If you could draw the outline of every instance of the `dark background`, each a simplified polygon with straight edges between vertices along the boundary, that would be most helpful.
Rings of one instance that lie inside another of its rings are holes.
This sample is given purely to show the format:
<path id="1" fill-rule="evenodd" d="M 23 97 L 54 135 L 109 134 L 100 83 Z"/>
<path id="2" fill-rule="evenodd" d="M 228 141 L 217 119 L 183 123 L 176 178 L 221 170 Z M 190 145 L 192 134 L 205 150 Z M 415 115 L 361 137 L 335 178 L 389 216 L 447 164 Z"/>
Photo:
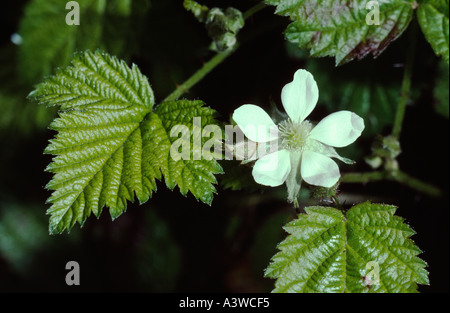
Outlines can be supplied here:
<path id="1" fill-rule="evenodd" d="M 42 153 L 54 133 L 42 127 L 25 134 L 4 127 L 0 134 L 0 292 L 84 291 L 169 292 L 269 292 L 273 286 L 273 280 L 263 278 L 263 271 L 276 251 L 276 245 L 285 235 L 281 227 L 297 213 L 284 202 L 284 187 L 274 190 L 255 189 L 232 191 L 220 185 L 211 207 L 196 201 L 191 194 L 184 198 L 176 189 L 170 192 L 161 181 L 157 191 L 145 205 L 130 203 L 125 213 L 113 222 L 106 208 L 98 221 L 92 215 L 81 229 L 77 224 L 70 234 L 50 236 L 47 231 L 46 200 L 51 193 L 43 188 L 52 176 L 43 171 L 52 158 Z M 420 31 L 413 80 L 420 92 L 407 109 L 401 139 L 403 152 L 398 159 L 402 169 L 413 176 L 440 187 L 445 195 L 439 199 L 432 198 L 394 182 L 341 185 L 341 196 L 348 206 L 354 201 L 370 200 L 399 206 L 397 212 L 417 233 L 412 238 L 424 252 L 419 256 L 429 264 L 430 286 L 418 286 L 421 293 L 448 292 L 448 224 L 448 201 L 449 153 L 448 120 L 433 109 L 432 82 L 436 74 L 437 59 Z M 241 47 L 184 96 L 190 99 L 200 99 L 220 113 L 219 119 L 226 122 L 235 108 L 246 103 L 253 103 L 266 108 L 273 102 L 281 109 L 280 96 L 281 88 L 290 81 L 295 70 L 305 67 L 308 58 L 295 58 L 289 50 L 283 36 L 288 20 L 273 15 L 273 8 L 267 8 L 248 20 L 239 37 Z M 150 80 L 158 103 L 214 54 L 207 49 L 209 39 L 202 26 L 181 5 L 182 1 L 152 1 L 152 5 L 146 16 L 137 49 L 130 58 Z M 345 71 L 371 76 L 379 70 L 401 80 L 402 68 L 396 65 L 403 63 L 408 45 L 408 30 L 377 59 L 368 58 L 345 65 Z M 0 18 L 1 46 L 8 45 L 11 34 L 17 31 L 26 1 L 13 1 L 7 9 L 3 4 Z M 65 283 L 65 264 L 72 260 L 79 262 L 81 269 L 81 285 L 69 287 Z M 369 155 L 373 136 L 364 136 L 357 141 L 358 150 L 348 152 L 353 155 Z M 340 81 L 347 78 L 334 68 L 332 59 L 320 59 L 331 80 Z M 255 1 L 227 1 L 226 4 L 244 11 L 253 5 Z M 330 112 L 325 106 L 318 106 L 311 117 L 319 120 Z M 342 171 L 369 171 L 362 160 L 352 167 L 341 167 Z M 390 124 L 379 131 L 384 135 L 390 134 Z M 334 86 L 318 86 L 322 94 Z M 249 177 L 248 169 L 242 168 L 242 177 Z M 205 1 L 210 7 L 223 2 Z M 302 206 L 310 203 L 307 197 Z"/>

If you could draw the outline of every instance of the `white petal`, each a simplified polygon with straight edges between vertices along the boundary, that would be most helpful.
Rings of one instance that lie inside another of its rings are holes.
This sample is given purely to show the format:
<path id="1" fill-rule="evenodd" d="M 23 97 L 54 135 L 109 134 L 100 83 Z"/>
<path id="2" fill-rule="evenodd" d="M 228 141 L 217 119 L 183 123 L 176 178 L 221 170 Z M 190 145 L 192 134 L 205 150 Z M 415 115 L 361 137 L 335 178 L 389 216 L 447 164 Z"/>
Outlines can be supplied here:
<path id="1" fill-rule="evenodd" d="M 260 184 L 273 187 L 278 186 L 284 183 L 291 169 L 289 151 L 285 150 L 281 150 L 276 152 L 269 154 L 257 160 L 253 168 L 252 174 L 256 182 Z"/>
<path id="2" fill-rule="evenodd" d="M 339 169 L 336 163 L 330 158 L 326 156 L 319 153 L 307 150 L 303 152 L 301 164 L 301 175 L 304 180 L 311 185 L 315 185 L 324 187 L 329 188 L 336 184 L 340 177 Z"/>
<path id="3" fill-rule="evenodd" d="M 310 134 L 310 138 L 317 140 L 325 144 L 335 147 L 344 147 L 354 142 L 361 134 L 364 129 L 364 120 L 355 113 L 348 111 L 340 111 L 331 114 L 326 117 L 313 128 Z"/>
<path id="4" fill-rule="evenodd" d="M 233 114 L 233 119 L 241 129 L 247 138 L 253 141 L 258 142 L 266 142 L 278 138 L 278 128 L 272 120 L 270 116 L 260 107 L 252 104 L 245 104 L 236 109 Z"/>
<path id="5" fill-rule="evenodd" d="M 310 114 L 317 104 L 319 93 L 317 85 L 311 73 L 305 70 L 297 70 L 295 74 L 292 82 L 287 84 L 283 87 L 281 95 L 282 103 L 286 112 L 293 121 L 301 122 Z"/>

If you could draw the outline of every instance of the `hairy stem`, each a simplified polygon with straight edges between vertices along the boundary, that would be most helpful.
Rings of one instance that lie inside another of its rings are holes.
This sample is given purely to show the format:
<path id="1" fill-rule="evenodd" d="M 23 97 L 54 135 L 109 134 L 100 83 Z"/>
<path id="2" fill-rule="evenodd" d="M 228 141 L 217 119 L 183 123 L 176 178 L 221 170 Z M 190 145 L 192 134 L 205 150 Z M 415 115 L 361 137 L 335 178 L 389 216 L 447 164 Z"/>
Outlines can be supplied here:
<path id="1" fill-rule="evenodd" d="M 235 51 L 238 49 L 238 43 L 232 49 L 218 53 L 208 61 L 196 72 L 184 82 L 180 85 L 169 95 L 162 102 L 176 100 L 205 77 L 205 76 L 220 64 Z M 248 19 L 266 6 L 262 2 L 257 4 L 243 13 L 244 19 Z"/>

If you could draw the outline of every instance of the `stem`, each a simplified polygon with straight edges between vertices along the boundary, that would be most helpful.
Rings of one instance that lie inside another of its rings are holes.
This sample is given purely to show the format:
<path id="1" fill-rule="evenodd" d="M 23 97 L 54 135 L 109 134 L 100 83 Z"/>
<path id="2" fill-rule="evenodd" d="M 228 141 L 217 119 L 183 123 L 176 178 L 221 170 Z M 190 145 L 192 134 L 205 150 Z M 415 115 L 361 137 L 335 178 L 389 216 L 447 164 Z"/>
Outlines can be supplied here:
<path id="1" fill-rule="evenodd" d="M 401 171 L 397 171 L 395 180 L 402 183 L 407 186 L 413 189 L 420 191 L 433 197 L 440 197 L 442 193 L 440 189 L 430 184 L 424 182 L 407 174 L 407 173 Z"/>
<path id="2" fill-rule="evenodd" d="M 403 184 L 415 190 L 419 191 L 432 197 L 439 197 L 442 193 L 440 189 L 430 184 L 424 182 L 418 179 L 413 177 L 406 173 L 400 170 L 390 172 L 388 171 L 379 171 L 359 173 L 349 173 L 342 175 L 341 179 L 341 183 L 365 183 L 384 180 L 389 180 L 398 182 Z"/>
<path id="3" fill-rule="evenodd" d="M 265 3 L 264 2 L 260 2 L 243 13 L 243 17 L 245 21 L 247 19 L 249 18 L 259 11 L 266 7 Z"/>
<path id="4" fill-rule="evenodd" d="M 343 174 L 340 180 L 341 183 L 365 183 L 383 180 L 384 179 L 386 179 L 386 173 L 384 172 L 379 171 L 375 171 L 373 172 L 353 173 L 349 173 Z"/>
<path id="5" fill-rule="evenodd" d="M 227 51 L 219 52 L 207 62 L 203 66 L 184 82 L 180 85 L 169 95 L 162 102 L 176 100 L 190 89 L 206 76 L 210 72 L 220 64 L 238 48 L 238 43 L 233 48 Z M 261 2 L 257 4 L 243 13 L 243 18 L 246 20 L 265 7 L 265 4 Z"/>
<path id="6" fill-rule="evenodd" d="M 193 86 L 196 84 L 211 71 L 226 59 L 230 55 L 236 50 L 238 45 L 236 44 L 233 48 L 227 51 L 222 52 L 218 53 L 211 59 L 207 62 L 196 72 L 189 78 L 185 82 L 180 85 L 169 95 L 162 102 L 175 100 L 185 93 Z"/>
<path id="7" fill-rule="evenodd" d="M 393 137 L 394 136 L 398 139 L 400 136 L 406 108 L 409 99 L 411 86 L 411 80 L 415 54 L 417 31 L 417 25 L 414 23 L 412 23 L 409 37 L 410 43 L 409 45 L 405 62 L 405 68 L 403 77 L 401 90 L 401 94 L 397 108 L 392 133 Z"/>

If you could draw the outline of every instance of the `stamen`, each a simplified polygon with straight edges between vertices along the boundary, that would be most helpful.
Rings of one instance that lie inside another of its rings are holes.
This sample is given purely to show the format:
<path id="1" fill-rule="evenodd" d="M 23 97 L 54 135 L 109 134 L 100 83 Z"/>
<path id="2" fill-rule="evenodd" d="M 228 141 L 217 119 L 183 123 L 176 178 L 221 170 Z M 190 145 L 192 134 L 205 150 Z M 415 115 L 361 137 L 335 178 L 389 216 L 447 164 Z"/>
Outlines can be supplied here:
<path id="1" fill-rule="evenodd" d="M 304 121 L 300 123 L 295 122 L 290 119 L 287 119 L 279 124 L 279 128 L 281 141 L 281 146 L 285 149 L 292 151 L 303 151 L 307 144 L 309 135 L 312 128 L 312 124 L 308 121 Z"/>

